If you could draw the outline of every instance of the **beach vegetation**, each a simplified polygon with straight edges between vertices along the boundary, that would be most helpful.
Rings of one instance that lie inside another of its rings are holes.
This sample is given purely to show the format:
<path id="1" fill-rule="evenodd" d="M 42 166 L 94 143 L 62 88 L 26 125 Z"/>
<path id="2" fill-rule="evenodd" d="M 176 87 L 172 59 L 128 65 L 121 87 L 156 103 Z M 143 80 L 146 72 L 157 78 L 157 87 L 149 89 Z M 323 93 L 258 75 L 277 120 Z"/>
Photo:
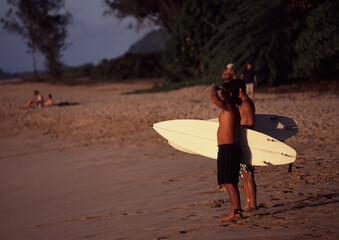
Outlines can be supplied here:
<path id="1" fill-rule="evenodd" d="M 212 63 L 208 51 L 211 50 L 203 47 L 209 42 L 210 42 L 214 35 L 219 32 L 218 27 L 222 24 L 227 21 L 236 9 L 236 3 L 232 1 L 229 1 L 225 4 L 223 0 L 218 0 L 216 1 L 193 1 L 184 5 L 179 18 L 175 25 L 168 41 L 162 54 L 162 62 L 164 70 L 164 76 L 168 81 L 177 85 L 178 82 L 196 80 L 204 78 L 210 69 Z"/>
<path id="2" fill-rule="evenodd" d="M 163 52 L 163 58 L 164 76 L 168 82 L 174 83 L 202 78 L 206 84 L 213 82 L 221 82 L 221 76 L 226 64 L 232 62 L 235 67 L 236 75 L 239 76 L 247 61 L 252 62 L 257 72 L 259 83 L 263 85 L 274 85 L 286 83 L 299 79 L 303 79 L 317 76 L 321 79 L 324 68 L 335 76 L 339 66 L 335 63 L 338 55 L 338 27 L 337 1 L 333 0 L 323 1 L 298 1 L 294 0 L 282 1 L 260 0 L 256 1 L 246 0 L 234 4 L 234 1 L 207 1 L 201 0 L 185 4 Z"/>
<path id="3" fill-rule="evenodd" d="M 303 20 L 303 28 L 293 46 L 296 56 L 293 60 L 293 70 L 290 77 L 294 78 L 301 77 L 308 78 L 312 80 L 326 77 L 327 78 L 337 78 L 339 71 L 339 65 L 338 61 L 339 57 L 339 36 L 338 32 L 339 16 L 338 12 L 339 6 L 339 1 L 324 1 L 324 3 L 320 4 L 316 7 L 311 9 L 308 15 Z"/>
<path id="4" fill-rule="evenodd" d="M 133 54 L 126 54 L 118 58 L 109 60 L 103 59 L 99 64 L 95 65 L 88 63 L 81 66 L 73 67 L 68 67 L 64 70 L 66 74 L 72 74 L 76 77 L 88 77 L 91 81 L 95 82 L 102 81 L 119 81 L 129 79 L 141 79 L 160 78 L 162 75 L 162 68 L 160 63 L 161 59 L 161 53 L 135 53 Z"/>
<path id="5" fill-rule="evenodd" d="M 228 63 L 233 63 L 236 76 L 239 77 L 247 62 L 251 62 L 257 72 L 258 81 L 260 86 L 272 86 L 286 84 L 306 79 L 310 80 L 335 79 L 338 73 L 338 29 L 339 15 L 337 11 L 339 3 L 335 0 L 320 1 L 312 0 L 301 1 L 297 0 L 260 0 L 254 1 L 248 0 L 238 1 L 226 0 L 172 1 L 160 0 L 156 1 L 128 0 L 103 0 L 106 7 L 105 14 L 112 14 L 116 17 L 121 18 L 131 16 L 136 18 L 140 27 L 148 20 L 164 29 L 168 32 L 159 38 L 152 35 L 135 44 L 133 50 L 115 59 L 104 59 L 97 64 L 89 63 L 76 67 L 64 66 L 60 63 L 61 50 L 65 47 L 66 28 L 71 16 L 67 13 L 56 15 L 57 10 L 62 6 L 63 0 L 49 1 L 60 7 L 50 11 L 56 13 L 53 15 L 47 11 L 46 19 L 58 16 L 63 19 L 56 28 L 60 30 L 60 48 L 53 53 L 48 55 L 49 38 L 38 41 L 36 35 L 31 33 L 31 28 L 42 28 L 34 17 L 25 10 L 24 12 L 10 10 L 2 21 L 8 30 L 15 31 L 28 39 L 28 46 L 32 52 L 39 51 L 46 53 L 47 66 L 52 76 L 59 76 L 61 69 L 66 76 L 56 81 L 70 84 L 123 81 L 129 79 L 164 79 L 162 83 L 149 90 L 151 92 L 173 90 L 188 86 L 214 83 L 222 84 L 221 74 Z M 21 2 L 37 2 L 31 1 L 8 0 L 15 7 L 27 6 Z M 25 25 L 18 21 L 30 17 L 31 25 Z M 150 45 L 157 48 L 157 53 L 151 51 Z M 48 77 L 43 77 L 44 80 L 56 82 Z M 40 13 L 39 7 L 34 13 Z M 157 45 L 157 40 L 161 41 L 161 45 Z"/>

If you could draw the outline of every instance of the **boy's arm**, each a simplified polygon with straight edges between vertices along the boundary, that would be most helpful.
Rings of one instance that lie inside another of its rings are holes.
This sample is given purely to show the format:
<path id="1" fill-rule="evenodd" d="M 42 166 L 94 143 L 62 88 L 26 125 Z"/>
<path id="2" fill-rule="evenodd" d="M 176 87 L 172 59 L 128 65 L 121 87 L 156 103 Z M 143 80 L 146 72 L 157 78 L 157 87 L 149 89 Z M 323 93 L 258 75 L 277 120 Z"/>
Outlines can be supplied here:
<path id="1" fill-rule="evenodd" d="M 224 101 L 221 99 L 220 98 L 217 91 L 219 88 L 219 87 L 213 84 L 211 87 L 211 100 L 215 105 L 223 110 L 227 111 L 228 109 L 228 108 Z"/>

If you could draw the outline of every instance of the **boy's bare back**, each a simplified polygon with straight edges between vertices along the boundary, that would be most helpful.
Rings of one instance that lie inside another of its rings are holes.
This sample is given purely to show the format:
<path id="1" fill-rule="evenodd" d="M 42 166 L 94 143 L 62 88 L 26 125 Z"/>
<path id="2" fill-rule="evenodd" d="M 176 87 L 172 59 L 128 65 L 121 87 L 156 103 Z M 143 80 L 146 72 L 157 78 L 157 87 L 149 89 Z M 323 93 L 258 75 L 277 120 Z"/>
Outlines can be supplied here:
<path id="1" fill-rule="evenodd" d="M 254 119 L 255 113 L 255 107 L 252 100 L 248 97 L 244 98 L 246 99 L 242 99 L 242 103 L 241 104 L 238 108 L 241 116 L 241 123 L 240 121 L 241 126 L 248 126 L 253 127 L 255 123 L 255 117 Z"/>

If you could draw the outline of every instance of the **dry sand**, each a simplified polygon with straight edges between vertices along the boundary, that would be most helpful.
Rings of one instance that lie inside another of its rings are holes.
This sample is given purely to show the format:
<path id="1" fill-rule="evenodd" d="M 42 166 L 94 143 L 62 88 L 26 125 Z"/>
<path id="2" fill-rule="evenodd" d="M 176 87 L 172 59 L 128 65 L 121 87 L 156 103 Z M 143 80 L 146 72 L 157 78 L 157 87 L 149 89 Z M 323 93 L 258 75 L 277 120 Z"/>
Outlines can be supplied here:
<path id="1" fill-rule="evenodd" d="M 339 239 L 338 139 L 339 99 L 335 93 L 314 91 L 275 93 L 258 93 L 255 101 L 257 112 L 283 115 L 291 117 L 297 121 L 300 129 L 299 133 L 285 142 L 297 150 L 298 156 L 290 176 L 287 166 L 256 167 L 259 210 L 246 215 L 245 219 L 237 223 L 218 223 L 217 219 L 228 213 L 230 206 L 228 196 L 223 188 L 219 189 L 216 183 L 216 161 L 206 158 L 179 152 L 172 148 L 152 128 L 152 124 L 163 120 L 184 118 L 205 119 L 217 117 L 219 110 L 210 103 L 208 86 L 198 86 L 164 93 L 123 95 L 123 93 L 152 86 L 150 82 L 105 84 L 92 86 L 66 86 L 10 81 L 0 81 L 0 139 L 0 239 L 59 239 L 273 239 Z M 23 110 L 19 108 L 31 95 L 36 88 L 45 95 L 52 93 L 55 102 L 70 102 L 78 105 Z M 240 181 L 241 197 L 244 198 Z"/>

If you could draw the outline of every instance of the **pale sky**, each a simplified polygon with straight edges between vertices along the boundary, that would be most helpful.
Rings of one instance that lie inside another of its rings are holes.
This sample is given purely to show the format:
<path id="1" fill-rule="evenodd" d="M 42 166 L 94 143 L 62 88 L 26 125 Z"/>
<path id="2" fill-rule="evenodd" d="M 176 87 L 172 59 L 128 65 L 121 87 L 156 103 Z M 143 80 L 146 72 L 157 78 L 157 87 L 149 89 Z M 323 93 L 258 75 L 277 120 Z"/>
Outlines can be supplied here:
<path id="1" fill-rule="evenodd" d="M 65 0 L 66 5 L 65 7 L 73 16 L 73 22 L 68 28 L 68 37 L 66 41 L 71 44 L 63 53 L 62 62 L 69 66 L 77 66 L 86 63 L 98 64 L 103 58 L 110 59 L 115 58 L 124 54 L 132 44 L 142 37 L 148 32 L 152 30 L 150 27 L 137 31 L 135 29 L 127 29 L 128 23 L 135 23 L 135 20 L 131 18 L 122 20 L 119 20 L 111 16 L 102 16 L 105 8 L 101 0 Z M 7 72 L 13 72 L 32 71 L 32 55 L 28 53 L 25 41 L 22 37 L 14 33 L 9 33 L 2 28 L 2 24 L 0 24 L 0 68 Z M 4 17 L 9 7 L 6 0 L 0 0 L 0 17 Z M 44 70 L 44 58 L 38 55 L 37 64 L 39 70 Z"/>

